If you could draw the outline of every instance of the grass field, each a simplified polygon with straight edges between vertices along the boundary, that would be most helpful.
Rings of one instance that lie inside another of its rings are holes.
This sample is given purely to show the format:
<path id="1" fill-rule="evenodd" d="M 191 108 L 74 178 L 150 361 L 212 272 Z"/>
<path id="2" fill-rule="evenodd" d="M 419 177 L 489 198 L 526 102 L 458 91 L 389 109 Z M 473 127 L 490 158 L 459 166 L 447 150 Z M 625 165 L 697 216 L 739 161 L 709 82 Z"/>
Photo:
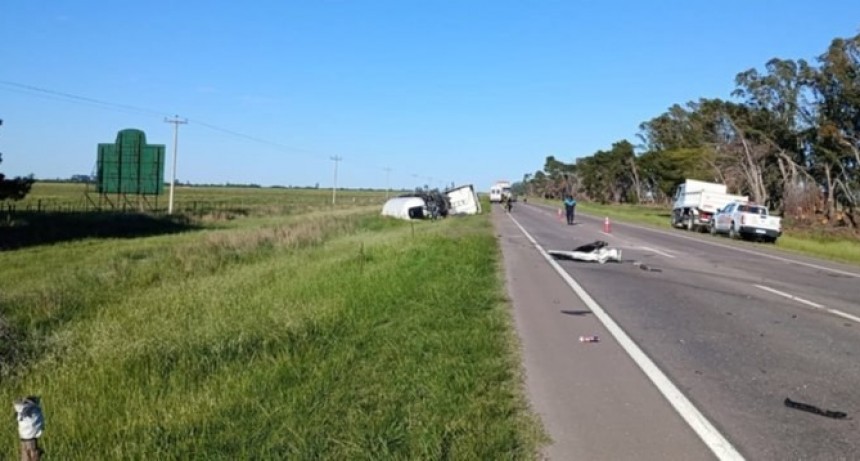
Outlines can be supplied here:
<path id="1" fill-rule="evenodd" d="M 860 265 L 860 239 L 853 237 L 811 232 L 807 230 L 792 229 L 788 227 L 775 245 L 777 248 L 801 254 L 842 262 Z M 577 205 L 577 209 L 585 213 L 601 216 L 607 216 L 615 220 L 634 222 L 649 225 L 653 227 L 669 229 L 670 211 L 668 207 L 662 207 L 638 205 L 605 205 L 581 202 Z M 544 203 L 559 207 L 559 202 L 544 201 Z"/>
<path id="2" fill-rule="evenodd" d="M 319 206 L 294 213 L 242 215 L 231 220 L 197 221 L 197 226 L 180 232 L 134 238 L 88 238 L 0 253 L 0 397 L 8 403 L 19 395 L 41 395 L 48 423 L 41 443 L 50 459 L 177 459 L 534 459 L 544 437 L 524 398 L 516 343 L 500 277 L 499 252 L 487 215 L 417 223 L 381 219 L 378 205 L 362 205 L 357 198 L 354 206 L 333 209 Z M 14 459 L 17 448 L 13 418 L 5 419 L 0 458 Z"/>
<path id="3" fill-rule="evenodd" d="M 332 205 L 332 189 L 295 189 L 275 188 L 201 187 L 177 186 L 174 195 L 174 211 L 197 215 L 220 211 L 230 211 L 246 214 L 298 213 Z M 17 202 L 0 203 L 0 212 L 10 205 L 19 211 L 86 211 L 98 208 L 135 209 L 141 205 L 135 197 L 122 198 L 111 194 L 102 199 L 84 183 L 51 183 L 37 182 L 25 199 Z M 382 204 L 387 195 L 394 196 L 402 191 L 372 191 L 338 190 L 335 198 L 339 208 L 359 205 Z M 166 192 L 160 197 L 147 197 L 143 206 L 148 210 L 166 211 L 168 203 L 168 188 L 164 187 Z"/>

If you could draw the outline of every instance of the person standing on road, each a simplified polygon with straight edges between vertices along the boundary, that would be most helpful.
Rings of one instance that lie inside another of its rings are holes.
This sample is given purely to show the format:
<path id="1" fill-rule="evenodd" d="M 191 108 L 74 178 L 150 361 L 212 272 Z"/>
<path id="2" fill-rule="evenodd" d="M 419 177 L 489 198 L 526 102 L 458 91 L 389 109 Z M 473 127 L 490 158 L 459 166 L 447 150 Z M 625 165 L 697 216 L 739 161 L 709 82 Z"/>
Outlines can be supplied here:
<path id="1" fill-rule="evenodd" d="M 569 194 L 565 196 L 563 203 L 564 203 L 566 214 L 567 220 L 567 224 L 570 225 L 574 224 L 575 212 L 576 200 Z"/>

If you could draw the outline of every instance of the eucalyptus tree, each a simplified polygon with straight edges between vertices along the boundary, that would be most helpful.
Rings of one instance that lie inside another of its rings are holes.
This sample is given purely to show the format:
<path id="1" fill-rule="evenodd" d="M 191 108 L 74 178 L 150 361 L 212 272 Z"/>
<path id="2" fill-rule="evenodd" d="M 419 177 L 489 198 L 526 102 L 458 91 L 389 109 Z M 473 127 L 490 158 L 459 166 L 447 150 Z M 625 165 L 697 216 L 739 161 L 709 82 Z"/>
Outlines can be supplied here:
<path id="1" fill-rule="evenodd" d="M 755 126 L 751 127 L 763 142 L 770 147 L 771 154 L 768 159 L 774 167 L 765 172 L 765 186 L 774 204 L 788 212 L 802 215 L 817 206 L 817 182 L 810 172 L 813 135 L 816 129 L 815 114 L 817 110 L 810 100 L 812 93 L 810 82 L 816 71 L 804 60 L 787 60 L 774 58 L 766 64 L 764 75 L 752 68 L 736 75 L 736 89 L 732 96 L 743 98 L 743 102 L 757 114 Z"/>
<path id="2" fill-rule="evenodd" d="M 581 183 L 581 190 L 588 198 L 605 203 L 610 202 L 639 202 L 641 188 L 639 170 L 634 150 L 634 146 L 625 139 L 614 144 L 609 151 L 598 151 L 592 155 L 578 159 L 576 166 L 577 175 Z"/>
<path id="3" fill-rule="evenodd" d="M 574 164 L 561 161 L 552 156 L 546 157 L 543 171 L 546 173 L 546 184 L 544 190 L 544 195 L 554 198 L 559 198 L 566 193 L 573 193 L 578 189 L 579 183 L 576 173 L 576 168 Z"/>
<path id="4" fill-rule="evenodd" d="M 0 173 L 0 201 L 8 199 L 15 200 L 23 199 L 29 192 L 34 182 L 33 176 L 25 177 L 18 177 L 11 179 L 6 179 L 6 176 L 2 173 Z M 0 153 L 0 163 L 2 163 L 2 153 Z M 0 119 L 0 126 L 4 122 Z"/>
<path id="5" fill-rule="evenodd" d="M 833 217 L 835 203 L 841 205 L 849 224 L 856 228 L 858 223 L 858 202 L 860 202 L 860 34 L 847 39 L 839 38 L 833 40 L 827 51 L 818 58 L 820 66 L 810 79 L 812 89 L 815 99 L 818 130 L 815 134 L 814 158 L 824 176 L 828 201 L 828 214 Z"/>

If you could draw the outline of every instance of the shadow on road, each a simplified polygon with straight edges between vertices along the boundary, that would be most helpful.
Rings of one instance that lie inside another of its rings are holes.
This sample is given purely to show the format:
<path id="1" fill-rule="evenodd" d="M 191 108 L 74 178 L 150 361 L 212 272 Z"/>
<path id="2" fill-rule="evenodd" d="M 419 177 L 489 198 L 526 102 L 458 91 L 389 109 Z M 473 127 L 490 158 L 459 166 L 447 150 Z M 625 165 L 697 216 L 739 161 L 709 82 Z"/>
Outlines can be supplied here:
<path id="1" fill-rule="evenodd" d="M 584 316 L 592 314 L 592 312 L 588 310 L 561 310 L 560 312 L 567 315 L 578 316 Z"/>

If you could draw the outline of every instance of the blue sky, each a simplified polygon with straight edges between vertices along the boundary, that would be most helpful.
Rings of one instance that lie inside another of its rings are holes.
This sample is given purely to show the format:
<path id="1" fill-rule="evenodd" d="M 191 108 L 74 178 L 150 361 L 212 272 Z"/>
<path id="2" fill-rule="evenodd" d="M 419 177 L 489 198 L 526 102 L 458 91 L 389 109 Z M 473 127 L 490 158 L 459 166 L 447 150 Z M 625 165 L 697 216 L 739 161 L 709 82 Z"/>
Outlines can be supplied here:
<path id="1" fill-rule="evenodd" d="M 334 156 L 340 156 L 338 186 L 407 188 L 470 183 L 485 191 L 495 179 L 516 179 L 541 168 L 548 154 L 569 162 L 624 139 L 635 140 L 639 124 L 665 111 L 670 105 L 704 97 L 729 98 L 735 74 L 775 57 L 814 60 L 834 38 L 860 33 L 860 2 L 851 1 L 464 1 L 257 1 L 235 2 L 189 1 L 3 0 L 0 10 L 0 150 L 4 154 L 0 170 L 10 176 L 33 174 L 40 179 L 92 173 L 98 142 L 112 142 L 118 130 L 131 127 L 144 130 L 150 143 L 166 144 L 172 156 L 173 128 L 163 118 L 177 114 L 190 120 L 180 129 L 177 179 L 197 183 L 246 183 L 332 187 Z"/>

